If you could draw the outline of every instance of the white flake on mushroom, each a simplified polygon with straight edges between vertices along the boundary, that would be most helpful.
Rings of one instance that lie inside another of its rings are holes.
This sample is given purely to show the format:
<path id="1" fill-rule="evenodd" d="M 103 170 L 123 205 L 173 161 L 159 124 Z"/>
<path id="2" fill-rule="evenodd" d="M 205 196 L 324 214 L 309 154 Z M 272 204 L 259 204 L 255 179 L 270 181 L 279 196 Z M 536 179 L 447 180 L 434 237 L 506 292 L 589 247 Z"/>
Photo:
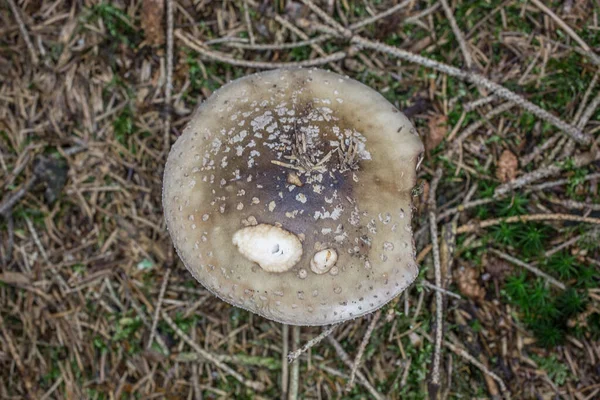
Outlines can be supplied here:
<path id="1" fill-rule="evenodd" d="M 233 236 L 233 243 L 241 253 L 248 259 L 258 264 L 264 270 L 268 272 L 285 272 L 294 266 L 300 259 L 302 255 L 302 244 L 296 235 L 279 227 L 266 224 L 259 224 L 259 225 L 243 228 L 237 231 Z"/>

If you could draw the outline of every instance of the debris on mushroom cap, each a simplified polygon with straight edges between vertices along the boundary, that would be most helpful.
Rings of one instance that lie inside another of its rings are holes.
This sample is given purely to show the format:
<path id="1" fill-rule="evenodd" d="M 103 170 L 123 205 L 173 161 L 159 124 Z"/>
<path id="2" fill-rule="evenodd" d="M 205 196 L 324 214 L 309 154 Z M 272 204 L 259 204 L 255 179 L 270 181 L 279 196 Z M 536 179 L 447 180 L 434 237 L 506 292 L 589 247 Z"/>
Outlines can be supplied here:
<path id="1" fill-rule="evenodd" d="M 250 260 L 259 264 L 262 269 L 269 272 L 283 272 L 288 270 L 294 266 L 300 259 L 303 251 L 301 242 L 295 235 L 279 227 L 266 224 L 260 224 L 255 226 L 246 227 L 239 230 L 233 235 L 233 243 L 244 256 Z"/>
<path id="2" fill-rule="evenodd" d="M 411 225 L 411 190 L 415 183 L 417 164 L 423 151 L 423 144 L 408 119 L 375 91 L 352 79 L 318 69 L 291 69 L 265 72 L 241 78 L 219 89 L 200 107 L 171 150 L 164 175 L 163 204 L 167 226 L 179 255 L 194 277 L 221 299 L 278 322 L 300 325 L 325 325 L 339 322 L 374 311 L 402 292 L 418 276 Z M 269 245 L 272 238 L 287 238 L 281 242 L 292 250 L 290 254 L 282 246 L 280 255 Z M 316 260 L 328 269 L 328 273 L 314 273 Z M 338 259 L 331 263 L 333 253 Z"/>
<path id="3" fill-rule="evenodd" d="M 337 252 L 332 249 L 327 249 L 319 251 L 315 254 L 310 262 L 310 267 L 313 272 L 317 274 L 323 274 L 327 272 L 334 266 L 337 261 Z"/>

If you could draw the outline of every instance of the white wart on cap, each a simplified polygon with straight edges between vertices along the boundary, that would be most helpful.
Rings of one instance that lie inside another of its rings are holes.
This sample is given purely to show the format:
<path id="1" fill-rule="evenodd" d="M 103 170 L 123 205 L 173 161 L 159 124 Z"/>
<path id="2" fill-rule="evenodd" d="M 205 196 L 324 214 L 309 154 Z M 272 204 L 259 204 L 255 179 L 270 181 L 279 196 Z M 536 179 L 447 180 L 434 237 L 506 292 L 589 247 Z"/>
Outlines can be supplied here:
<path id="1" fill-rule="evenodd" d="M 200 106 L 170 153 L 164 175 L 163 204 L 167 226 L 180 257 L 194 277 L 221 299 L 278 322 L 299 325 L 326 325 L 357 317 L 381 307 L 404 290 L 418 275 L 411 226 L 411 192 L 416 180 L 416 167 L 423 151 L 422 143 L 408 119 L 378 93 L 357 81 L 318 69 L 292 69 L 265 72 L 245 77 L 224 86 Z"/>

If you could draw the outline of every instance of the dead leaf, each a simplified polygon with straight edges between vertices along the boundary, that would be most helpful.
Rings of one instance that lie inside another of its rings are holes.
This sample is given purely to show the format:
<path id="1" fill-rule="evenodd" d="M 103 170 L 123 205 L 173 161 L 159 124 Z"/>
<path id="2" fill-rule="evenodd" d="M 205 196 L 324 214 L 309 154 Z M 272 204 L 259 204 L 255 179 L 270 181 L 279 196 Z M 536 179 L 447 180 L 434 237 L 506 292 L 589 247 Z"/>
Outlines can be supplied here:
<path id="1" fill-rule="evenodd" d="M 480 284 L 478 279 L 479 277 L 479 272 L 474 268 L 466 267 L 462 266 L 454 271 L 454 279 L 458 287 L 460 292 L 465 296 L 474 300 L 478 300 L 482 301 L 484 299 L 486 292 L 484 288 Z"/>
<path id="2" fill-rule="evenodd" d="M 515 179 L 517 174 L 518 166 L 518 159 L 510 150 L 506 149 L 502 153 L 498 162 L 496 173 L 497 178 L 503 183 L 509 182 Z"/>
<path id="3" fill-rule="evenodd" d="M 426 149 L 429 151 L 434 149 L 442 142 L 448 131 L 447 123 L 448 121 L 448 117 L 444 115 L 438 114 L 433 116 L 429 118 L 428 124 L 429 132 L 426 138 Z"/>
<path id="4" fill-rule="evenodd" d="M 164 17 L 164 0 L 143 0 L 141 12 L 141 24 L 145 34 L 146 40 L 150 45 L 162 45 L 164 41 L 163 16 Z"/>

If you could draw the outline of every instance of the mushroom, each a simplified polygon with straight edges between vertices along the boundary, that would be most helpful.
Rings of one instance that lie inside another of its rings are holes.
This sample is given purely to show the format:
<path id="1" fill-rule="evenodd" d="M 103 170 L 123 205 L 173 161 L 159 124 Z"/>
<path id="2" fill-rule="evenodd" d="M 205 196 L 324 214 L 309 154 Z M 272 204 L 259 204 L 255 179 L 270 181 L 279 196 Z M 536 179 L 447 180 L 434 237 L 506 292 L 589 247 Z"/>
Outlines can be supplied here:
<path id="1" fill-rule="evenodd" d="M 236 80 L 222 87 L 200 106 L 170 152 L 164 174 L 163 205 L 167 226 L 179 256 L 192 275 L 209 290 L 223 300 L 272 320 L 291 325 L 329 325 L 370 313 L 386 304 L 411 284 L 418 274 L 411 225 L 411 194 L 423 149 L 422 142 L 409 120 L 377 92 L 352 79 L 319 69 L 286 69 L 259 73 Z"/>

